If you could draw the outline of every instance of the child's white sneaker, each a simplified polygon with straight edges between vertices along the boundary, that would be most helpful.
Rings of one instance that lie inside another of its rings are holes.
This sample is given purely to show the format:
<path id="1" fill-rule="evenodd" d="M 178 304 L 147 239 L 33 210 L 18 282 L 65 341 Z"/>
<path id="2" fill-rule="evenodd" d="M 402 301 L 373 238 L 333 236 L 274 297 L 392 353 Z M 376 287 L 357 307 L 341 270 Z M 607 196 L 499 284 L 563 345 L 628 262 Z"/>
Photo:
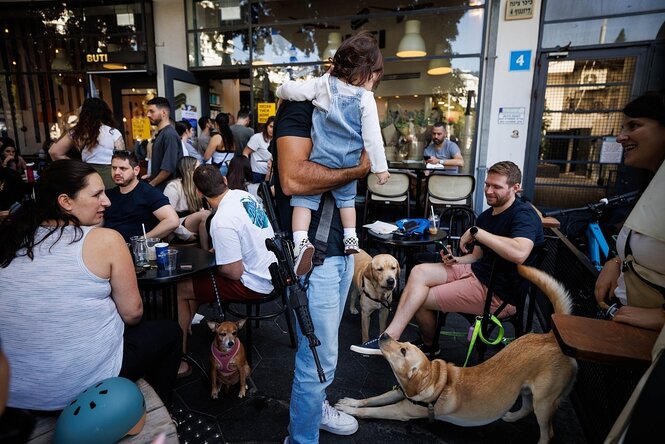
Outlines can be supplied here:
<path id="1" fill-rule="evenodd" d="M 299 244 L 294 247 L 294 258 L 295 256 L 294 271 L 296 276 L 300 277 L 308 273 L 312 268 L 312 261 L 315 251 L 314 247 L 306 237 Z"/>
<path id="2" fill-rule="evenodd" d="M 344 249 L 345 254 L 355 254 L 359 253 L 360 248 L 359 247 L 359 241 L 357 237 L 355 236 L 350 236 L 345 238 L 344 239 L 344 245 L 345 251 Z"/>

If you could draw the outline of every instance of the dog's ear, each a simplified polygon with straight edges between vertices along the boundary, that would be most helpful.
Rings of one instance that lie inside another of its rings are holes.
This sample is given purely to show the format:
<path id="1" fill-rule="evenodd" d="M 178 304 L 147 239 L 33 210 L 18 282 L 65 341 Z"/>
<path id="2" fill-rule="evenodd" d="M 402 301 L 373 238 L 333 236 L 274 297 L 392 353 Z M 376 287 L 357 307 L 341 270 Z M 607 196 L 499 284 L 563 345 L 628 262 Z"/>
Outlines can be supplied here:
<path id="1" fill-rule="evenodd" d="M 366 264 L 364 271 L 362 275 L 370 282 L 374 281 L 373 280 L 374 269 L 373 264 L 373 260 Z"/>
<path id="2" fill-rule="evenodd" d="M 408 380 L 406 386 L 404 389 L 405 395 L 409 398 L 415 397 L 420 391 L 421 381 L 421 374 L 418 366 L 415 365 L 409 369 L 408 374 Z"/>
<path id="3" fill-rule="evenodd" d="M 401 269 L 399 261 L 396 260 L 395 263 L 396 261 L 397 271 L 396 278 L 399 278 L 400 272 L 401 274 Z"/>
<path id="4" fill-rule="evenodd" d="M 237 321 L 236 320 L 236 325 L 239 331 L 245 324 L 246 320 L 247 319 L 241 319 Z"/>
<path id="5" fill-rule="evenodd" d="M 217 322 L 213 321 L 207 321 L 207 324 L 211 331 L 216 332 L 216 330 L 219 324 Z"/>

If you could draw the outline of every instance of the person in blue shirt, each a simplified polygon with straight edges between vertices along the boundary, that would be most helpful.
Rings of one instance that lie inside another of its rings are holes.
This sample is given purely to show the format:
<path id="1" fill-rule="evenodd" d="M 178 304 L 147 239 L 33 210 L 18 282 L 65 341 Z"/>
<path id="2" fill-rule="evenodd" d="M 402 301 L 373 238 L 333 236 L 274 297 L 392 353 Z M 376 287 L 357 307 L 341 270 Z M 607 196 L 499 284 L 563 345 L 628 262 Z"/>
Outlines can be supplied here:
<path id="1" fill-rule="evenodd" d="M 432 139 L 425 149 L 423 153 L 426 163 L 442 165 L 446 170 L 446 172 L 451 172 L 458 173 L 460 168 L 464 167 L 464 161 L 459 146 L 454 142 L 447 139 L 447 133 L 444 124 L 439 121 L 434 124 L 431 131 Z"/>

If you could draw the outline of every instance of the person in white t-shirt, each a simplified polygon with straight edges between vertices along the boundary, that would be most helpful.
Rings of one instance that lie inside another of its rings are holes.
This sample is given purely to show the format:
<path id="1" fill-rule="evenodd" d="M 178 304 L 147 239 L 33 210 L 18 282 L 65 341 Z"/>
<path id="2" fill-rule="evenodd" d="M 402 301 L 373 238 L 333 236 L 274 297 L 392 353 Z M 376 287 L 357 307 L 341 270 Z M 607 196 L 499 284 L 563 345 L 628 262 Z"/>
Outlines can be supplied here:
<path id="1" fill-rule="evenodd" d="M 82 105 L 79 113 L 78 122 L 74 128 L 49 148 L 49 154 L 53 160 L 78 157 L 77 150 L 84 162 L 89 163 L 100 174 L 107 189 L 115 187 L 111 172 L 111 160 L 114 150 L 125 150 L 125 144 L 122 134 L 117 128 L 111 110 L 107 104 L 100 98 L 93 97 L 85 100 Z"/>
<path id="2" fill-rule="evenodd" d="M 263 299 L 273 291 L 273 287 L 268 265 L 277 261 L 275 255 L 266 249 L 265 240 L 275 236 L 267 216 L 256 198 L 246 191 L 229 189 L 224 178 L 218 168 L 213 165 L 201 165 L 195 170 L 193 178 L 197 189 L 203 195 L 215 212 L 210 225 L 210 234 L 213 244 L 217 267 L 214 276 L 220 298 L 225 301 L 240 301 Z M 189 332 L 192 317 L 200 303 L 212 303 L 215 299 L 215 294 L 211 290 L 211 279 L 209 273 L 193 278 L 193 286 L 183 285 L 178 286 L 178 308 L 180 325 L 186 337 Z"/>
<path id="3" fill-rule="evenodd" d="M 262 132 L 254 134 L 249 140 L 242 153 L 250 159 L 252 174 L 252 183 L 259 183 L 269 178 L 269 172 L 271 168 L 272 160 L 272 155 L 269 149 L 270 144 L 273 134 L 274 116 L 269 116 L 264 126 Z"/>

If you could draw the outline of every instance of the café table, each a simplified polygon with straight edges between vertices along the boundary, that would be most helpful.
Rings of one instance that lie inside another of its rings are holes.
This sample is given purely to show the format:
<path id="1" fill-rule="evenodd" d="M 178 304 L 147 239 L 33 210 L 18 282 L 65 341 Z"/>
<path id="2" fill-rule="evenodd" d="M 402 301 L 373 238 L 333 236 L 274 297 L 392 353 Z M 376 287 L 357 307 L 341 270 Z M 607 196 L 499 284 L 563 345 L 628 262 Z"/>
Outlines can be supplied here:
<path id="1" fill-rule="evenodd" d="M 446 174 L 457 174 L 457 170 L 454 168 L 427 168 L 427 163 L 422 159 L 403 159 L 405 160 L 393 161 L 388 161 L 388 166 L 390 170 L 406 170 L 415 173 L 416 179 L 415 198 L 416 214 L 420 215 L 425 213 L 421 201 L 425 202 L 421 197 L 423 180 L 426 176 L 426 171 L 436 172 Z"/>
<path id="2" fill-rule="evenodd" d="M 370 239 L 382 245 L 387 247 L 400 263 L 404 263 L 404 274 L 407 279 L 409 274 L 408 262 L 405 257 L 410 250 L 421 250 L 427 246 L 444 240 L 447 236 L 447 230 L 443 228 L 439 228 L 436 234 L 431 234 L 427 231 L 421 235 L 410 236 L 406 237 L 394 233 L 386 234 L 380 234 L 375 232 L 370 229 L 367 229 Z"/>
<path id="3" fill-rule="evenodd" d="M 195 246 L 175 246 L 168 247 L 178 251 L 177 267 L 175 271 L 169 271 L 157 267 L 156 263 L 151 262 L 148 266 L 137 268 L 137 279 L 144 305 L 144 315 L 146 319 L 170 319 L 177 320 L 178 313 L 177 308 L 177 284 L 214 268 L 215 264 L 215 255 Z"/>

